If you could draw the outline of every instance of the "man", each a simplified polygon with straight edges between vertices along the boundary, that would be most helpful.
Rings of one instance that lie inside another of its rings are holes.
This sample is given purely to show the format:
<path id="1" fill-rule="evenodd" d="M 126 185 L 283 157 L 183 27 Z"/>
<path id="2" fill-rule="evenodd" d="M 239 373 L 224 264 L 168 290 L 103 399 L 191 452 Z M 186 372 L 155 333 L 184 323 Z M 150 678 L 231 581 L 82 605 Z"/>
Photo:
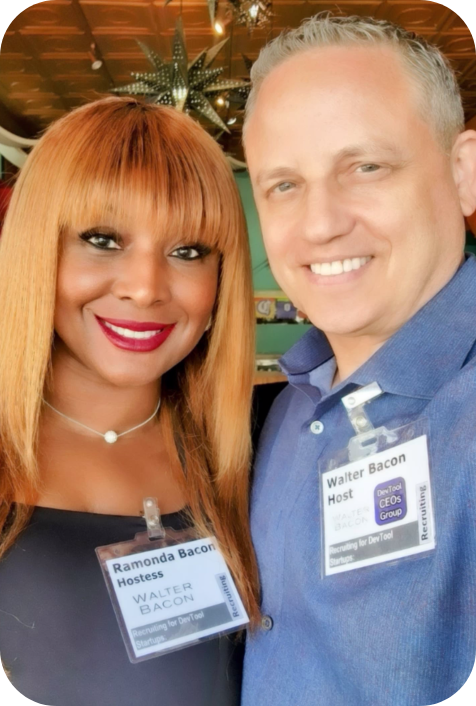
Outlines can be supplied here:
<path id="1" fill-rule="evenodd" d="M 252 528 L 261 573 L 263 622 L 246 646 L 243 706 L 421 706 L 444 700 L 460 689 L 472 670 L 476 649 L 476 259 L 464 259 L 465 217 L 476 209 L 476 133 L 464 129 L 463 112 L 455 76 L 437 49 L 392 24 L 369 19 L 318 16 L 273 41 L 255 62 L 244 134 L 247 159 L 270 266 L 282 289 L 315 326 L 281 361 L 290 383 L 275 401 L 260 439 L 252 501 Z"/>

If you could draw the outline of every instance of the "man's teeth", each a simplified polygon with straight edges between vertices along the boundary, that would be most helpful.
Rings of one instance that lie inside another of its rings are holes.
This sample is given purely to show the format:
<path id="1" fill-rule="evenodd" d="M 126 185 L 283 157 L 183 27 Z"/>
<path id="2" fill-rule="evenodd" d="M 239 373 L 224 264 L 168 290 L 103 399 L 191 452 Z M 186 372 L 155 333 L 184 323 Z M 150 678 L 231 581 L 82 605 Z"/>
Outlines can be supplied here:
<path id="1" fill-rule="evenodd" d="M 358 257 L 323 263 L 319 263 L 311 264 L 310 267 L 311 271 L 322 276 L 333 276 L 359 269 L 368 262 L 369 262 L 372 257 L 368 256 L 366 257 Z"/>
<path id="2" fill-rule="evenodd" d="M 164 329 L 159 329 L 151 331 L 145 331 L 141 332 L 128 329 L 112 325 L 106 321 L 103 321 L 104 325 L 108 328 L 120 335 L 126 338 L 137 339 L 149 339 L 155 336 L 160 333 Z"/>

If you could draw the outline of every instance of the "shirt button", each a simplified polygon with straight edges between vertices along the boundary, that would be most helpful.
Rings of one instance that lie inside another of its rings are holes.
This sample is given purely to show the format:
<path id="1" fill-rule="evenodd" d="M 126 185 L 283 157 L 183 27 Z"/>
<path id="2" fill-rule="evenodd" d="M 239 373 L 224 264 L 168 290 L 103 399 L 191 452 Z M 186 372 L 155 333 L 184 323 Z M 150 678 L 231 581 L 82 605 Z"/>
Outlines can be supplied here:
<path id="1" fill-rule="evenodd" d="M 268 615 L 264 615 L 261 621 L 261 625 L 262 629 L 268 631 L 272 629 L 273 627 L 273 619 Z"/>
<path id="2" fill-rule="evenodd" d="M 320 434 L 324 431 L 324 426 L 322 422 L 318 420 L 311 422 L 310 429 L 310 431 L 314 434 Z"/>

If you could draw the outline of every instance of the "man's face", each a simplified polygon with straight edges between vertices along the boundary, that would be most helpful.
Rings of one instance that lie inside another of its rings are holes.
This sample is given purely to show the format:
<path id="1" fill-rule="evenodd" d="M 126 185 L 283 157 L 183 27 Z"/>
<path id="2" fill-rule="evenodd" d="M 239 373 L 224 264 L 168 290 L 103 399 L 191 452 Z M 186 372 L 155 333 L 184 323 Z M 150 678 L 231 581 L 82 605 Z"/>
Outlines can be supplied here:
<path id="1" fill-rule="evenodd" d="M 296 306 L 332 340 L 333 336 L 367 335 L 384 341 L 442 288 L 459 266 L 464 245 L 464 224 L 450 156 L 445 154 L 429 123 L 422 119 L 415 87 L 403 69 L 399 58 L 391 49 L 376 47 L 329 47 L 298 54 L 273 70 L 263 82 L 247 127 L 245 145 L 252 183 L 270 266 L 278 282 Z"/>

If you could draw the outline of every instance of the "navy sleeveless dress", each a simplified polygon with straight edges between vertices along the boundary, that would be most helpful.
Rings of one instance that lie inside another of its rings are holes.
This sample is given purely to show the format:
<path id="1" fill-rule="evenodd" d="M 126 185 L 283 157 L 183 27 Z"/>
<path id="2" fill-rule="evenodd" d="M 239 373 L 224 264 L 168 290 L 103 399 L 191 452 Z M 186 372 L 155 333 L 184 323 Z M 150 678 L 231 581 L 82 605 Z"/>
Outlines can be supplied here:
<path id="1" fill-rule="evenodd" d="M 137 664 L 129 661 L 95 552 L 96 547 L 132 539 L 137 532 L 146 531 L 142 518 L 86 513 L 37 507 L 29 524 L 0 564 L 0 655 L 12 682 L 18 691 L 33 701 L 50 706 L 131 706 L 137 702 L 160 706 L 235 706 L 239 705 L 243 647 L 234 635 L 219 638 Z M 175 513 L 162 517 L 165 526 L 180 530 L 186 525 L 183 515 Z"/>

